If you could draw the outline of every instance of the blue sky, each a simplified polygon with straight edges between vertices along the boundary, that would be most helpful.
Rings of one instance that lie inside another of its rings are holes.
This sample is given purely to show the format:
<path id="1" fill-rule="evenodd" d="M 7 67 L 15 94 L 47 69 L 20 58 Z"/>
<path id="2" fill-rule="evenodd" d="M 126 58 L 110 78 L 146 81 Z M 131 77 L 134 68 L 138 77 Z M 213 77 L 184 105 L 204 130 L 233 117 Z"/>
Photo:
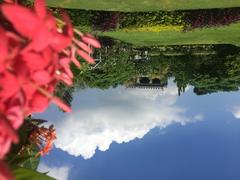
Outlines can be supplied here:
<path id="1" fill-rule="evenodd" d="M 240 96 L 239 92 L 227 93 L 218 93 L 202 96 L 196 96 L 192 91 L 192 87 L 188 87 L 186 92 L 179 97 L 177 91 L 176 85 L 170 82 L 168 87 L 164 91 L 145 89 L 126 89 L 122 87 L 107 90 L 91 89 L 82 90 L 75 93 L 74 97 L 72 114 L 63 114 L 54 106 L 50 107 L 47 112 L 37 116 L 47 119 L 54 124 L 57 130 L 58 138 L 55 143 L 55 147 L 53 151 L 42 159 L 39 169 L 41 171 L 50 171 L 49 174 L 61 180 L 77 180 L 81 179 L 88 180 L 133 180 L 162 179 L 166 180 L 215 179 L 221 180 L 236 179 L 240 179 L 240 118 Z"/>

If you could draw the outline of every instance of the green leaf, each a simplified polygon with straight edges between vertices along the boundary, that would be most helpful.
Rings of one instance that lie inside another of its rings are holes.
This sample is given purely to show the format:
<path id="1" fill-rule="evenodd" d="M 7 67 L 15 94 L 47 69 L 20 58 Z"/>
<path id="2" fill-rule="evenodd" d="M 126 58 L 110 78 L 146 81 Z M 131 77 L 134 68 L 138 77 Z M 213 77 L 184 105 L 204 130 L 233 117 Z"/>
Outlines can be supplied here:
<path id="1" fill-rule="evenodd" d="M 32 157 L 29 155 L 16 155 L 9 157 L 11 158 L 8 162 L 9 165 L 13 167 L 16 166 L 18 166 L 22 164 L 26 161 L 28 161 L 29 157 L 30 158 Z"/>
<path id="2" fill-rule="evenodd" d="M 14 171 L 12 171 L 16 179 L 17 180 L 57 180 L 53 178 L 46 175 L 30 169 L 19 167 L 16 168 L 12 170 Z"/>
<path id="3" fill-rule="evenodd" d="M 25 161 L 22 165 L 24 167 L 29 169 L 36 170 L 39 164 L 40 158 L 41 157 L 37 157 L 33 156 L 31 157 Z"/>
<path id="4" fill-rule="evenodd" d="M 31 149 L 28 153 L 30 156 L 29 158 L 24 161 L 21 165 L 21 167 L 24 167 L 29 169 L 36 170 L 39 164 L 40 160 L 40 156 L 36 157 L 36 155 L 38 152 L 39 151 L 36 145 L 32 144 Z"/>
<path id="5" fill-rule="evenodd" d="M 47 122 L 47 120 L 41 119 L 31 119 L 31 123 L 38 126 L 46 122 Z"/>

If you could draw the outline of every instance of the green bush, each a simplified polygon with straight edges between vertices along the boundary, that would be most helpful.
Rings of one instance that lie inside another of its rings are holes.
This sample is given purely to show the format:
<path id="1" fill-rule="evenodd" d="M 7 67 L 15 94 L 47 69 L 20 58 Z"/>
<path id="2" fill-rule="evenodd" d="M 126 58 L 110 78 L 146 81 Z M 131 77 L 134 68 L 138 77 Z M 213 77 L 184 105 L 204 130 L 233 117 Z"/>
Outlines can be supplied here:
<path id="1" fill-rule="evenodd" d="M 121 13 L 119 22 L 120 26 L 120 28 L 141 27 L 147 26 L 164 25 L 169 26 L 167 25 L 185 26 L 186 24 L 184 20 L 184 12 L 168 12 L 160 11 L 158 12 L 141 12 L 129 13 L 131 12 L 125 13 Z"/>
<path id="2" fill-rule="evenodd" d="M 73 9 L 68 9 L 67 12 L 69 15 L 71 19 L 73 24 L 75 25 L 73 26 L 91 26 L 92 19 L 93 15 L 92 11 L 81 10 Z"/>

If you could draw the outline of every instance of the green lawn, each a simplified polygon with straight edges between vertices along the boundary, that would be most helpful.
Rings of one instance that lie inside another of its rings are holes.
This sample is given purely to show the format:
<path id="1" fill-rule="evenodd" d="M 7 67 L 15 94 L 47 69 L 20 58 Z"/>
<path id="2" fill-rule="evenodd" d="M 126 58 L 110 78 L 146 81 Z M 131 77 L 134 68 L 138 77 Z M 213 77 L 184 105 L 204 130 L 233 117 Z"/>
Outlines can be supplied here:
<path id="1" fill-rule="evenodd" d="M 98 35 L 108 36 L 114 38 L 139 46 L 167 45 L 173 45 L 196 44 L 231 44 L 235 45 L 240 46 L 240 23 L 239 23 L 228 26 L 215 28 L 210 28 L 198 29 L 193 31 L 187 32 L 181 32 L 169 30 L 158 32 L 126 32 L 119 30 L 108 32 L 98 32 Z M 236 7 L 240 7 L 240 0 L 94 0 L 47 0 L 49 6 L 60 6 L 66 8 L 83 9 L 106 10 L 131 11 L 142 11 L 165 10 L 193 9 L 219 8 Z M 81 28 L 84 31 L 90 31 L 91 29 L 87 27 Z"/>
<path id="2" fill-rule="evenodd" d="M 65 8 L 84 9 L 101 10 L 124 11 L 148 11 L 169 10 L 193 9 L 202 9 L 217 8 L 240 7 L 240 0 L 47 0 L 49 6 L 60 6 Z"/>
<path id="3" fill-rule="evenodd" d="M 157 32 L 159 33 L 151 32 L 125 32 L 121 31 L 103 32 L 98 32 L 98 35 L 107 36 L 127 42 L 133 44 L 137 46 L 142 46 L 165 45 L 173 45 L 196 44 L 231 44 L 235 45 L 240 46 L 240 23 L 236 23 L 229 26 L 214 28 L 210 28 L 198 29 L 193 31 L 187 32 L 167 31 Z"/>

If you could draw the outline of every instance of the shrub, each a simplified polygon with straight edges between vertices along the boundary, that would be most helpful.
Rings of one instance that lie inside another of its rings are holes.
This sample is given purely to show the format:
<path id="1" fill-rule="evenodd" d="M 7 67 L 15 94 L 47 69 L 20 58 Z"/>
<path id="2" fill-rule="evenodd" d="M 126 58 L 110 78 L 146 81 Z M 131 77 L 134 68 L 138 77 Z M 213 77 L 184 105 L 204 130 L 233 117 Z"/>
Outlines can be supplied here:
<path id="1" fill-rule="evenodd" d="M 232 8 L 228 9 L 221 9 L 201 10 L 197 10 L 186 12 L 185 18 L 186 22 L 190 25 L 190 29 L 208 27 L 219 26 L 228 25 L 232 23 L 236 22 L 240 20 L 240 8 Z"/>
<path id="2" fill-rule="evenodd" d="M 121 13 L 119 22 L 120 24 L 120 28 L 140 27 L 152 26 L 161 25 L 167 25 L 165 26 L 172 25 L 185 26 L 184 17 L 184 12 L 176 12 L 178 11 L 172 12 L 168 12 L 160 11 L 158 12 L 139 12 L 131 13 Z"/>
<path id="3" fill-rule="evenodd" d="M 113 30 L 117 28 L 118 27 L 119 19 L 119 12 L 114 12 L 100 11 L 96 11 L 92 20 L 93 29 L 95 30 L 106 31 Z"/>

